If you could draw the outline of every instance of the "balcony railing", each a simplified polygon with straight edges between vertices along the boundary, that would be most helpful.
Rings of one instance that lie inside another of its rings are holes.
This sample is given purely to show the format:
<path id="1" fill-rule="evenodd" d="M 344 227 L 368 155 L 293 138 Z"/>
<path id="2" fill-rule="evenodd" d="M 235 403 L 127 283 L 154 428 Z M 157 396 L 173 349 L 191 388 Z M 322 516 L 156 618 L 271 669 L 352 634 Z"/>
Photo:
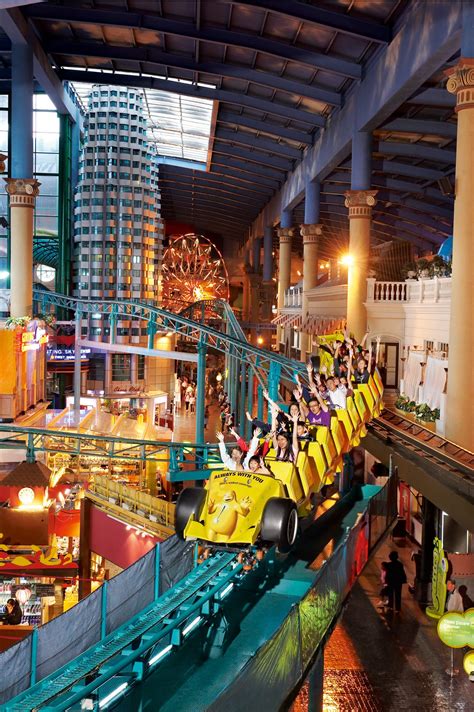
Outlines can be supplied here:
<path id="1" fill-rule="evenodd" d="M 442 302 L 449 302 L 451 297 L 451 277 L 436 277 L 429 279 L 409 280 L 402 282 L 379 282 L 372 278 L 367 279 L 367 302 L 400 302 L 416 304 L 430 304 Z"/>
<path id="2" fill-rule="evenodd" d="M 302 307 L 303 299 L 303 288 L 300 286 L 296 286 L 294 287 L 290 287 L 285 291 L 284 308 L 298 307 Z"/>

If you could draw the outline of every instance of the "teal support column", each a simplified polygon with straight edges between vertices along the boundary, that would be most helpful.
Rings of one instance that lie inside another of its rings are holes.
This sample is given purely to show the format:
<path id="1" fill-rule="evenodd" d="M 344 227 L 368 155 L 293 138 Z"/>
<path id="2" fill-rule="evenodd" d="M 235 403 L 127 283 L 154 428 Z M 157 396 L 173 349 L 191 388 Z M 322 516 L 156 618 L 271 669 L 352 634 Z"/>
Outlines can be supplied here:
<path id="1" fill-rule="evenodd" d="M 109 343 L 113 344 L 117 341 L 116 337 L 117 333 L 116 334 L 117 324 L 117 307 L 113 304 L 112 309 L 109 318 L 109 327 L 110 331 L 109 338 Z"/>
<path id="2" fill-rule="evenodd" d="M 247 410 L 252 416 L 253 412 L 253 403 L 254 377 L 253 371 L 249 367 L 247 381 L 248 385 L 247 406 Z M 245 433 L 248 440 L 251 435 L 251 424 L 245 416 L 245 410 L 243 423 L 245 423 Z"/>
<path id="3" fill-rule="evenodd" d="M 58 218 L 59 228 L 58 232 L 59 252 L 55 283 L 56 291 L 67 295 L 71 293 L 71 260 L 72 226 L 71 216 L 73 209 L 72 164 L 72 123 L 70 117 L 66 115 L 60 115 L 59 171 L 59 185 Z M 59 315 L 64 318 L 63 314 Z"/>
<path id="4" fill-rule="evenodd" d="M 242 435 L 244 432 L 246 417 L 245 418 L 246 405 L 247 383 L 247 369 L 246 365 L 244 361 L 242 361 L 240 371 L 240 392 L 239 415 L 239 428 Z"/>
<path id="5" fill-rule="evenodd" d="M 157 328 L 156 326 L 156 322 L 151 319 L 148 323 L 147 329 L 148 341 L 147 347 L 150 349 L 154 349 L 154 340 Z"/>
<path id="6" fill-rule="evenodd" d="M 204 431 L 205 389 L 206 355 L 207 349 L 206 342 L 200 341 L 197 348 L 198 352 L 197 375 L 196 404 L 196 443 L 200 444 L 204 444 L 205 440 Z"/>
<path id="7" fill-rule="evenodd" d="M 280 382 L 281 369 L 281 365 L 279 363 L 272 361 L 270 364 L 268 384 L 268 390 L 270 398 L 276 403 L 279 399 L 279 395 L 278 391 Z"/>
<path id="8" fill-rule="evenodd" d="M 73 380 L 74 400 L 74 410 L 77 425 L 79 421 L 81 389 L 81 348 L 80 344 L 82 324 L 82 314 L 80 310 L 77 310 L 75 316 L 75 338 L 74 361 L 74 376 Z"/>
<path id="9" fill-rule="evenodd" d="M 158 542 L 155 546 L 155 559 L 154 582 L 154 598 L 155 602 L 159 597 L 160 593 L 160 545 Z"/>
<path id="10" fill-rule="evenodd" d="M 261 384 L 259 382 L 257 389 L 257 416 L 259 420 L 263 420 L 264 406 L 263 392 L 263 388 Z"/>

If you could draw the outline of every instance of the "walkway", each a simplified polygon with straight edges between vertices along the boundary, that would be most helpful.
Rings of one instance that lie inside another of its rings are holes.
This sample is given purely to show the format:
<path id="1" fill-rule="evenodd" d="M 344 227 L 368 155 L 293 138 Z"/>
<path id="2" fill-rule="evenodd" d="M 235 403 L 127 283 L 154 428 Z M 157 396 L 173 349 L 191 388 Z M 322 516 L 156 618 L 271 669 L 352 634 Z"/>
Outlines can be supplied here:
<path id="1" fill-rule="evenodd" d="M 380 581 L 379 574 L 381 561 L 387 560 L 391 541 L 387 538 L 371 559 L 351 593 L 348 604 L 325 649 L 324 712 L 393 712 L 403 710 L 410 712 L 451 712 L 455 710 L 470 712 L 474 709 L 474 686 L 463 671 L 452 680 L 445 671 L 450 661 L 450 649 L 443 645 L 437 636 L 435 623 L 426 617 L 404 586 L 401 616 L 381 615 L 376 606 L 379 599 Z M 414 566 L 410 559 L 412 549 L 408 545 L 404 548 L 396 547 L 403 562 L 410 582 L 414 579 Z M 303 688 L 292 708 L 292 712 L 310 712 L 307 703 L 307 689 Z M 463 651 L 455 651 L 457 667 L 461 668 Z"/>

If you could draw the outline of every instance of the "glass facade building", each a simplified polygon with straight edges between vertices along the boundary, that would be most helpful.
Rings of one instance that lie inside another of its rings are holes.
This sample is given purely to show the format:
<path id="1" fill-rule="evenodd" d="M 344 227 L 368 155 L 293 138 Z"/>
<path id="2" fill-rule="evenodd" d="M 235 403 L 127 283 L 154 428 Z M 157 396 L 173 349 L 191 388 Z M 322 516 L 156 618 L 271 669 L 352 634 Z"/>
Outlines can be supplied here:
<path id="1" fill-rule="evenodd" d="M 79 166 L 79 178 L 75 201 L 74 232 L 74 291 L 76 296 L 86 299 L 131 299 L 158 302 L 160 286 L 159 276 L 162 256 L 163 226 L 160 215 L 160 194 L 158 188 L 158 168 L 147 142 L 142 92 L 132 88 L 97 85 L 92 88 L 86 122 L 86 133 Z M 127 320 L 118 320 L 116 327 L 117 340 L 137 343 L 146 337 Z M 110 326 L 99 316 L 92 315 L 90 322 L 82 331 L 99 340 L 109 333 Z"/>
<path id="2" fill-rule="evenodd" d="M 59 187 L 61 132 L 61 122 L 54 106 L 46 94 L 35 94 L 33 102 L 34 113 L 33 119 L 34 176 L 41 183 L 39 195 L 36 200 L 34 220 L 34 258 L 35 266 L 34 281 L 42 283 L 54 290 L 60 249 L 59 244 L 64 236 L 67 240 L 68 235 L 63 235 L 60 223 L 60 203 L 65 197 Z M 9 270 L 9 248 L 8 203 L 3 178 L 8 176 L 9 164 L 7 160 L 5 173 L 0 178 L 0 219 L 0 245 L 0 289 L 8 287 Z M 0 153 L 9 154 L 9 130 L 10 124 L 9 95 L 4 94 L 0 96 Z M 64 176 L 66 185 L 71 181 Z"/>

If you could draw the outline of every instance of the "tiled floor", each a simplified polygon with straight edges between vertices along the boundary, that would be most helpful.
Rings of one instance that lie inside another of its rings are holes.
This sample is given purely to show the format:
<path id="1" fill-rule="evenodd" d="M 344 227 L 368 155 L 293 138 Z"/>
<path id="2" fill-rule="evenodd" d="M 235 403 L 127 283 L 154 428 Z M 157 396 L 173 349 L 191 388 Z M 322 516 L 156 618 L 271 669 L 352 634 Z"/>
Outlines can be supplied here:
<path id="1" fill-rule="evenodd" d="M 440 712 L 456 710 L 470 712 L 474 711 L 474 687 L 462 670 L 456 678 L 450 678 L 446 673 L 450 660 L 450 649 L 443 645 L 437 636 L 435 623 L 426 617 L 405 586 L 403 591 L 402 612 L 400 616 L 384 615 L 376 608 L 380 586 L 379 574 L 381 561 L 386 560 L 391 549 L 390 541 L 386 540 L 375 553 L 352 592 L 345 610 L 325 649 L 324 712 L 389 712 L 403 710 L 422 712 Z M 413 564 L 410 560 L 411 548 L 396 548 L 406 567 L 409 582 L 414 578 Z M 463 651 L 454 651 L 457 667 L 462 668 Z"/>

